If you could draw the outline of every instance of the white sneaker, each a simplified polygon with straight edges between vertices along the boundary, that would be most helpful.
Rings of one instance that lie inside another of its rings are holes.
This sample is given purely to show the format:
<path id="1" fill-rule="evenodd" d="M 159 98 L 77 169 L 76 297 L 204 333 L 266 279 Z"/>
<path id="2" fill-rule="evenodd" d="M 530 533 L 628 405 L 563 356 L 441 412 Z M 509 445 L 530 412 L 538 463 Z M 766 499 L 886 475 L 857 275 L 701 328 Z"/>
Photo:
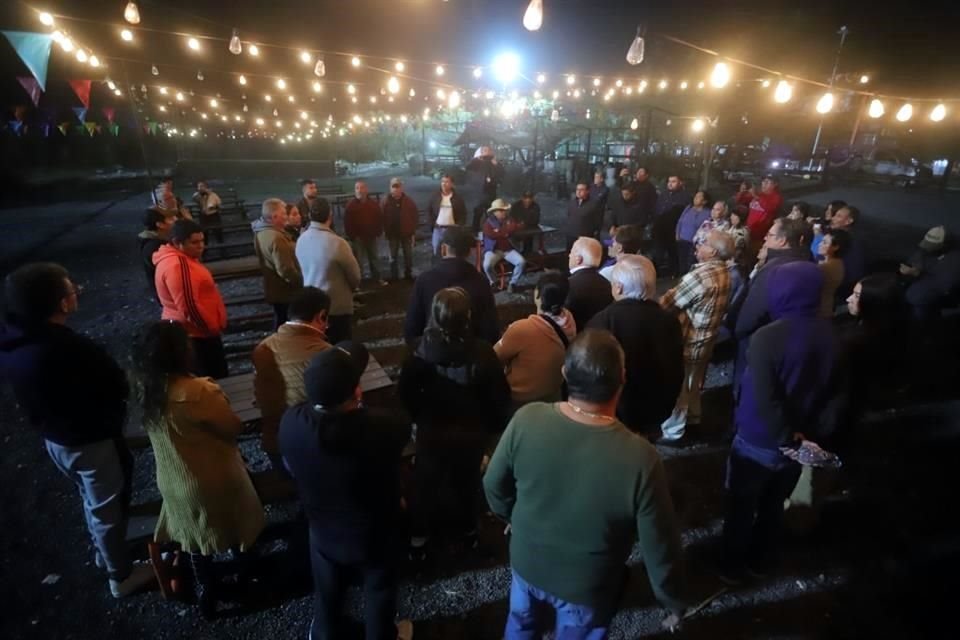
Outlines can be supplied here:
<path id="1" fill-rule="evenodd" d="M 397 640 L 412 640 L 413 636 L 413 623 L 409 620 L 401 620 L 396 623 L 397 633 Z"/>
<path id="2" fill-rule="evenodd" d="M 116 598 L 122 598 L 130 595 L 157 581 L 152 566 L 148 563 L 142 563 L 138 562 L 133 565 L 130 575 L 121 582 L 110 578 L 109 582 L 112 595 Z"/>

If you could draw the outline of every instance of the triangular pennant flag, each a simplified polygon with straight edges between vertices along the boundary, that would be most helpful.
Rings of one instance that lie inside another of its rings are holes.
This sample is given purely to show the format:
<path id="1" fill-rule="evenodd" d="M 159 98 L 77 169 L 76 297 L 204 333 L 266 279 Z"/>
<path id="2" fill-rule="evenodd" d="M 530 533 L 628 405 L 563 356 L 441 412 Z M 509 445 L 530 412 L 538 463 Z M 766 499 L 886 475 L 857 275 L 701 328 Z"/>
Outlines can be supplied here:
<path id="1" fill-rule="evenodd" d="M 19 121 L 15 120 L 10 120 L 8 124 L 12 131 L 16 134 L 18 134 L 23 125 L 23 123 Z"/>
<path id="2" fill-rule="evenodd" d="M 75 107 L 71 109 L 75 114 L 77 118 L 81 123 L 85 123 L 85 120 L 88 109 L 81 107 Z"/>
<path id="3" fill-rule="evenodd" d="M 102 112 L 107 119 L 108 123 L 113 123 L 115 115 L 115 108 L 111 107 L 103 107 Z"/>
<path id="4" fill-rule="evenodd" d="M 150 122 L 149 124 L 149 128 L 151 135 L 156 135 L 157 131 L 159 127 L 159 123 L 155 122 Z"/>
<path id="5" fill-rule="evenodd" d="M 57 128 L 61 133 L 64 136 L 68 135 L 67 134 L 68 127 L 70 123 L 68 122 L 64 122 L 60 124 L 59 124 Z"/>
<path id="6" fill-rule="evenodd" d="M 91 85 L 91 80 L 70 80 L 68 82 L 85 108 L 89 109 Z"/>
<path id="7" fill-rule="evenodd" d="M 41 90 L 45 91 L 48 65 L 53 39 L 50 34 L 15 31 L 1 31 L 10 42 L 16 52 L 39 84 Z"/>
<path id="8" fill-rule="evenodd" d="M 39 101 L 42 89 L 39 83 L 35 78 L 28 76 L 21 76 L 17 77 L 18 81 L 30 97 L 34 105 L 38 106 Z"/>
<path id="9" fill-rule="evenodd" d="M 91 122 L 86 122 L 85 127 L 90 135 L 93 136 L 93 135 L 96 130 L 98 126 L 97 123 Z"/>
<path id="10" fill-rule="evenodd" d="M 117 124 L 112 124 L 109 128 L 110 132 L 115 136 L 119 136 L 120 126 Z"/>

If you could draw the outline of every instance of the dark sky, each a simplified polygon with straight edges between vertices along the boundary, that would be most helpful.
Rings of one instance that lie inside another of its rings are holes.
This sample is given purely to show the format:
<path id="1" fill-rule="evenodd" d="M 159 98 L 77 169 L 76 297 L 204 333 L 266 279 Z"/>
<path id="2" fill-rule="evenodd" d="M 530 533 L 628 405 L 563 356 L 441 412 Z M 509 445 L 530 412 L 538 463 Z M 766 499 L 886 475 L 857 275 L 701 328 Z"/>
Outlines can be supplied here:
<path id="1" fill-rule="evenodd" d="M 657 39 L 655 32 L 664 32 L 731 55 L 796 74 L 827 80 L 836 46 L 836 28 L 845 23 L 850 29 L 840 72 L 869 72 L 876 90 L 917 96 L 960 97 L 960 47 L 955 46 L 960 18 L 960 1 L 876 3 L 850 0 L 780 0 L 717 2 L 678 0 L 671 2 L 591 0 L 545 0 L 545 22 L 541 32 L 529 33 L 520 26 L 526 0 L 343 0 L 335 2 L 269 0 L 165 0 L 140 3 L 144 27 L 226 36 L 237 26 L 243 38 L 323 49 L 455 64 L 488 64 L 496 53 L 510 48 L 522 57 L 527 75 L 539 70 L 653 79 L 666 75 L 674 79 L 704 77 L 714 62 L 708 57 Z M 130 67 L 134 82 L 164 82 L 206 93 L 240 94 L 234 77 L 219 75 L 215 70 L 278 73 L 309 80 L 310 70 L 297 62 L 293 51 L 269 50 L 261 61 L 227 55 L 224 44 L 209 45 L 203 57 L 188 54 L 182 40 L 159 34 L 142 34 L 133 48 L 117 38 L 124 2 L 117 0 L 43 0 L 27 5 L 10 0 L 0 6 L 0 24 L 5 28 L 42 29 L 28 7 L 42 8 L 99 22 L 64 22 L 79 38 L 101 53 L 140 59 Z M 6 42 L 0 43 L 0 93 L 7 103 L 18 87 L 10 76 L 23 71 Z M 328 80 L 369 81 L 371 89 L 383 85 L 383 75 L 353 70 L 328 56 Z M 623 59 L 639 21 L 648 25 L 647 62 L 631 69 Z M 77 76 L 85 70 L 55 51 L 51 74 L 53 80 Z M 447 77 L 463 85 L 474 86 L 467 70 L 453 73 Z M 152 62 L 161 66 L 162 78 L 152 80 L 148 70 Z M 411 67 L 411 75 L 432 77 L 427 67 Z M 207 68 L 205 83 L 196 82 L 196 68 Z M 117 61 L 109 74 L 119 76 Z M 754 72 L 743 71 L 744 77 L 758 77 Z"/>

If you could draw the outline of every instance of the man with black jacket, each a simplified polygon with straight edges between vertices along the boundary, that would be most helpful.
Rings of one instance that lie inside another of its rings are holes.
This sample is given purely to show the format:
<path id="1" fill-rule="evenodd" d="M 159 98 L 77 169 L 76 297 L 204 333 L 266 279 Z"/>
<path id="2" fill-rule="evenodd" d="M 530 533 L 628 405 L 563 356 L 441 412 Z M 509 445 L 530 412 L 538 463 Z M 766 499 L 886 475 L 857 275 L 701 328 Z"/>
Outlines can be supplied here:
<path id="1" fill-rule="evenodd" d="M 361 343 L 342 342 L 314 357 L 303 375 L 307 401 L 289 409 L 281 420 L 279 439 L 284 463 L 296 482 L 309 525 L 310 555 L 315 587 L 315 606 L 310 638 L 342 638 L 342 601 L 347 585 L 344 574 L 356 570 L 364 576 L 366 638 L 391 639 L 412 637 L 412 626 L 408 620 L 394 625 L 397 594 L 396 554 L 399 542 L 400 501 L 399 480 L 401 453 L 410 436 L 410 424 L 390 413 L 364 408 L 360 380 L 369 356 Z"/>
<path id="2" fill-rule="evenodd" d="M 622 226 L 636 225 L 643 229 L 649 222 L 653 213 L 653 208 L 650 203 L 642 200 L 638 192 L 637 183 L 629 182 L 621 189 L 618 196 L 611 198 L 609 207 L 611 211 L 611 225 L 609 231 L 610 236 L 614 237 L 618 228 Z"/>
<path id="3" fill-rule="evenodd" d="M 440 244 L 444 230 L 457 226 L 463 226 L 467 224 L 468 211 L 464 200 L 454 189 L 453 178 L 449 175 L 444 175 L 441 179 L 440 190 L 432 195 L 427 206 L 427 218 L 432 230 L 432 247 L 434 256 L 439 256 Z"/>
<path id="4" fill-rule="evenodd" d="M 838 358 L 839 344 L 829 320 L 818 317 L 819 302 L 825 276 L 815 265 L 805 260 L 770 266 L 767 285 L 771 322 L 754 333 L 747 356 L 748 361 L 735 411 L 736 432 L 727 467 L 727 504 L 723 532 L 723 579 L 729 583 L 739 583 L 746 573 L 764 574 L 772 568 L 786 498 L 790 495 L 801 473 L 801 466 L 785 455 L 783 449 L 795 448 L 802 440 L 811 439 L 826 448 L 844 413 L 847 379 L 844 365 Z"/>
<path id="5" fill-rule="evenodd" d="M 49 456 L 60 471 L 76 484 L 82 499 L 88 531 L 94 544 L 96 565 L 108 572 L 112 596 L 120 598 L 131 594 L 155 580 L 150 565 L 133 563 L 126 539 L 133 461 L 123 436 L 129 387 L 123 370 L 102 347 L 66 326 L 66 320 L 78 307 L 78 289 L 62 266 L 51 263 L 32 263 L 19 268 L 6 278 L 7 324 L 0 328 L 0 379 L 10 384 L 18 404 L 43 437 Z"/>
<path id="6" fill-rule="evenodd" d="M 640 255 L 624 255 L 618 261 L 611 274 L 611 284 L 614 303 L 593 317 L 586 328 L 608 330 L 617 339 L 625 354 L 626 378 L 617 409 L 617 417 L 633 431 L 647 435 L 659 432 L 660 425 L 671 414 L 683 380 L 684 369 L 683 354 L 683 336 L 678 318 L 662 309 L 656 299 L 656 269 L 649 259 Z"/>
<path id="7" fill-rule="evenodd" d="M 590 196 L 589 186 L 584 182 L 578 182 L 574 198 L 569 202 L 567 216 L 565 224 L 565 232 L 567 239 L 567 251 L 569 252 L 577 238 L 584 236 L 593 238 L 597 236 L 602 225 L 603 213 L 599 202 Z"/>
<path id="8" fill-rule="evenodd" d="M 534 193 L 531 191 L 526 191 L 522 194 L 521 199 L 512 204 L 509 214 L 510 218 L 523 225 L 524 228 L 529 229 L 538 227 L 540 223 L 541 213 L 540 205 L 534 199 Z M 529 254 L 533 247 L 533 237 L 526 237 L 523 242 L 523 255 Z"/>
<path id="9" fill-rule="evenodd" d="M 154 293 L 154 299 L 157 299 L 155 279 L 156 268 L 153 262 L 153 255 L 162 245 L 167 243 L 170 231 L 175 220 L 173 214 L 162 209 L 156 208 L 151 208 L 146 210 L 143 223 L 144 229 L 138 236 L 138 242 L 141 260 L 148 283 L 149 289 Z"/>
<path id="10" fill-rule="evenodd" d="M 610 283 L 598 272 L 602 257 L 602 246 L 599 241 L 591 237 L 581 237 L 574 242 L 569 254 L 568 263 L 570 271 L 568 296 L 564 305 L 573 315 L 578 333 L 582 332 L 593 317 L 613 302 Z"/>
<path id="11" fill-rule="evenodd" d="M 741 379 L 746 362 L 747 351 L 752 334 L 771 321 L 768 290 L 768 277 L 775 267 L 792 262 L 811 262 L 809 243 L 811 236 L 810 226 L 801 220 L 778 219 L 770 229 L 765 238 L 763 248 L 766 252 L 764 263 L 759 266 L 746 287 L 742 287 L 740 296 L 731 302 L 731 306 L 728 312 L 728 324 L 734 325 L 734 336 L 738 344 L 738 351 L 734 375 L 734 394 L 738 393 Z"/>
<path id="12" fill-rule="evenodd" d="M 490 285 L 484 275 L 466 261 L 475 242 L 469 231 L 462 228 L 445 229 L 441 242 L 441 255 L 443 259 L 416 279 L 410 299 L 404 324 L 404 336 L 409 345 L 421 336 L 426 328 L 434 295 L 440 290 L 451 287 L 461 287 L 469 294 L 472 306 L 471 323 L 474 335 L 492 344 L 498 340 L 500 333 L 497 320 L 496 305 Z"/>

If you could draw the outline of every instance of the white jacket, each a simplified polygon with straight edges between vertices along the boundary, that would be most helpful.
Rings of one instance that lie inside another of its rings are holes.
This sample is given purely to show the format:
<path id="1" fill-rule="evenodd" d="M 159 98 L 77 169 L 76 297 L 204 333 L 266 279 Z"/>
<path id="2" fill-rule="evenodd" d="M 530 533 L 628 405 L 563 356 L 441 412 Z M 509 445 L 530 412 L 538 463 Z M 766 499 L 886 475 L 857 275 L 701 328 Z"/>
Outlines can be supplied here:
<path id="1" fill-rule="evenodd" d="M 332 231 L 315 222 L 311 222 L 309 228 L 301 234 L 296 244 L 296 257 L 302 269 L 304 286 L 313 286 L 325 291 L 331 298 L 330 315 L 349 315 L 353 313 L 353 292 L 358 289 L 361 278 L 361 269 L 348 243 Z"/>

